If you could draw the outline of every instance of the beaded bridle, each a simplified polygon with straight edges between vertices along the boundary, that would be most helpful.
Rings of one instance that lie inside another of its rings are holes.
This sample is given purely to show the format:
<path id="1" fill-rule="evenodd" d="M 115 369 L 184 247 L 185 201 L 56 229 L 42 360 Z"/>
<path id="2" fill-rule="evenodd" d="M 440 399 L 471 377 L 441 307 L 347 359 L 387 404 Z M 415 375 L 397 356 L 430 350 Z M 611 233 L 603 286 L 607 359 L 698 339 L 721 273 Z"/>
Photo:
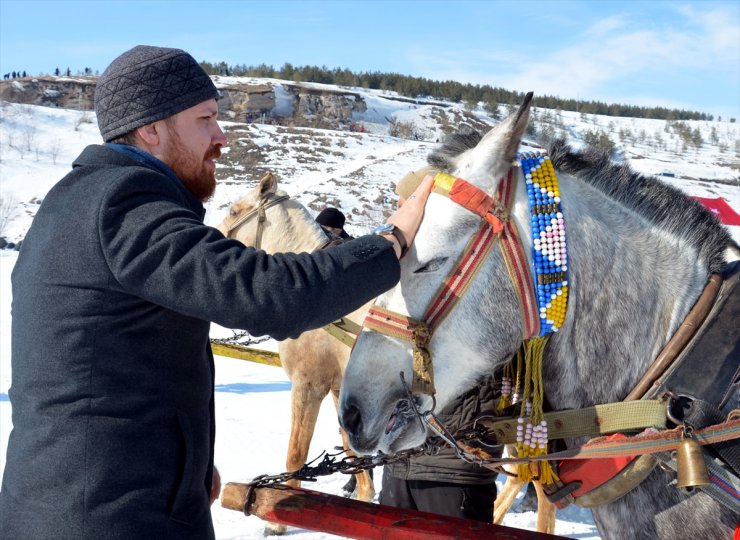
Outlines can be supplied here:
<path id="1" fill-rule="evenodd" d="M 363 324 L 366 329 L 410 342 L 413 346 L 413 372 L 411 392 L 434 396 L 433 366 L 428 345 L 435 330 L 451 311 L 470 285 L 494 243 L 498 240 L 510 276 L 520 302 L 524 340 L 556 332 L 564 323 L 568 289 L 565 232 L 558 182 L 549 156 L 541 152 L 519 153 L 517 162 L 500 181 L 494 198 L 463 179 L 444 173 L 436 173 L 434 181 L 434 190 L 482 217 L 479 228 L 467 244 L 456 264 L 441 285 L 420 320 L 377 306 L 371 308 Z M 519 239 L 517 228 L 509 213 L 514 197 L 517 175 L 514 169 L 520 166 L 527 188 L 532 243 L 533 279 Z"/>

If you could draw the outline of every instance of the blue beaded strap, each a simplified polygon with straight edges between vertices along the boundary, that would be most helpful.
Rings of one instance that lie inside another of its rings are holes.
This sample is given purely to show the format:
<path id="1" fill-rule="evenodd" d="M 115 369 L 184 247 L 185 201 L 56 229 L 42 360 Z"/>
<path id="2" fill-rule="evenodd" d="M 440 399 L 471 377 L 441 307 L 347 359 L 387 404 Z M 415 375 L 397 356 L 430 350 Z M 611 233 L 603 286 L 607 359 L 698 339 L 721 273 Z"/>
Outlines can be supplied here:
<path id="1" fill-rule="evenodd" d="M 565 226 L 561 205 L 560 192 L 556 174 L 549 156 L 542 152 L 522 152 L 518 156 L 526 182 L 533 247 L 532 256 L 534 271 L 534 281 L 540 320 L 540 337 L 561 329 L 565 319 L 568 292 L 567 269 L 567 252 Z"/>

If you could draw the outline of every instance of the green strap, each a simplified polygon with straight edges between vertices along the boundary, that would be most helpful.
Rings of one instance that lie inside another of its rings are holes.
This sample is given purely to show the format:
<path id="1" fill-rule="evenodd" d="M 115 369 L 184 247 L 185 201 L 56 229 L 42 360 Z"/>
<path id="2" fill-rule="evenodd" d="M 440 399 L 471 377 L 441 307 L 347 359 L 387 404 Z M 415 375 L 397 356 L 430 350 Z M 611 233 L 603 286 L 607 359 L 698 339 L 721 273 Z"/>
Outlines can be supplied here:
<path id="1" fill-rule="evenodd" d="M 547 422 L 548 440 L 586 436 L 590 437 L 609 434 L 639 431 L 648 428 L 664 429 L 666 425 L 666 402 L 659 400 L 641 400 L 598 405 L 582 409 L 560 411 L 545 413 L 544 418 Z M 494 433 L 498 444 L 512 444 L 516 442 L 517 418 L 510 417 L 505 419 L 481 418 L 477 423 L 482 425 Z"/>
<path id="2" fill-rule="evenodd" d="M 345 317 L 342 318 L 323 327 L 324 330 L 350 348 L 353 347 L 356 337 L 362 331 L 362 326 Z"/>

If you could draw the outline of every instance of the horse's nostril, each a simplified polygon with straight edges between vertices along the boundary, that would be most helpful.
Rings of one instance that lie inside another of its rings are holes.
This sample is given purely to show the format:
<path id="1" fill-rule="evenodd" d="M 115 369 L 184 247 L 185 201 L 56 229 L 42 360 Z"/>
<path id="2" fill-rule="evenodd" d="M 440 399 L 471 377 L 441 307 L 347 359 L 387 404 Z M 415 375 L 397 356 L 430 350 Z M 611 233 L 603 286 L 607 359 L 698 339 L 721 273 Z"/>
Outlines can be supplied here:
<path id="1" fill-rule="evenodd" d="M 340 421 L 346 432 L 358 432 L 362 423 L 362 418 L 360 410 L 355 404 L 350 402 L 344 405 Z"/>

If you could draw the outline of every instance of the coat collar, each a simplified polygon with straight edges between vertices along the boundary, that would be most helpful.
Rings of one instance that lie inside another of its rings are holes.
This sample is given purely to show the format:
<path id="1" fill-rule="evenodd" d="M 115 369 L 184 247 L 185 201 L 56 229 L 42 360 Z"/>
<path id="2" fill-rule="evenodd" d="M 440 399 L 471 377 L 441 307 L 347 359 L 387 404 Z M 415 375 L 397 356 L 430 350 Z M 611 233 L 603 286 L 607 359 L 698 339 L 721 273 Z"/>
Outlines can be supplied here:
<path id="1" fill-rule="evenodd" d="M 88 145 L 73 163 L 73 168 L 88 166 L 95 166 L 108 165 L 125 167 L 142 166 L 157 172 L 169 178 L 177 189 L 186 198 L 188 205 L 202 220 L 205 215 L 205 209 L 202 202 L 194 196 L 168 166 L 155 157 L 143 151 L 123 145 L 111 144 L 104 145 Z"/>

